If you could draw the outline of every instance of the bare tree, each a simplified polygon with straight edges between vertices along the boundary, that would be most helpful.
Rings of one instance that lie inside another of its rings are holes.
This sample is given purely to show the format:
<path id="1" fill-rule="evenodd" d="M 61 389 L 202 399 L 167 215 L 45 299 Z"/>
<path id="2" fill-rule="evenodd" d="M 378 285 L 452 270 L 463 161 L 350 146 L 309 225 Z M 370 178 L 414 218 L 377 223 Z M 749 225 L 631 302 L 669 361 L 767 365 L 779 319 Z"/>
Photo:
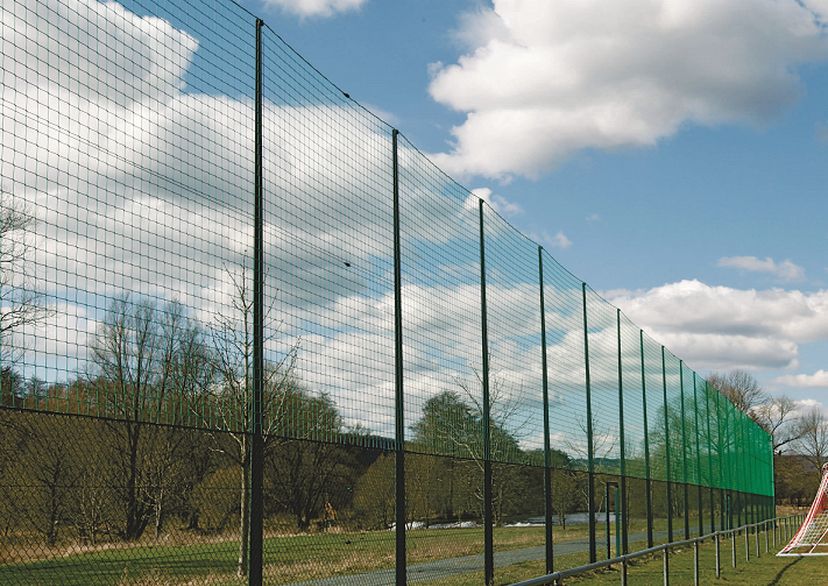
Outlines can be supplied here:
<path id="1" fill-rule="evenodd" d="M 33 216 L 12 202 L 9 196 L 0 194 L 0 305 L 3 309 L 0 313 L 0 364 L 10 365 L 20 358 L 21 347 L 15 344 L 13 336 L 27 326 L 38 323 L 49 315 L 49 311 L 43 303 L 42 296 L 29 285 L 28 272 L 24 270 L 23 263 L 31 251 L 30 232 L 34 222 Z"/>
<path id="2" fill-rule="evenodd" d="M 239 576 L 246 576 L 249 570 L 248 549 L 250 518 L 249 502 L 250 480 L 250 451 L 252 447 L 248 431 L 252 428 L 251 409 L 253 398 L 253 356 L 254 308 L 252 290 L 246 270 L 243 266 L 238 275 L 226 270 L 232 289 L 231 306 L 228 312 L 217 311 L 211 330 L 214 367 L 220 381 L 214 390 L 214 403 L 223 428 L 230 433 L 215 434 L 215 449 L 222 453 L 241 470 L 240 500 L 239 549 L 237 572 Z M 266 365 L 264 372 L 263 422 L 264 446 L 266 452 L 276 441 L 277 434 L 282 431 L 296 383 L 294 374 L 298 343 L 286 352 L 277 362 Z M 273 303 L 265 309 L 264 319 L 266 336 L 265 344 L 277 335 L 281 325 L 271 318 Z"/>
<path id="3" fill-rule="evenodd" d="M 800 438 L 802 431 L 795 402 L 787 396 L 771 396 L 764 391 L 756 379 L 749 373 L 743 370 L 735 370 L 724 374 L 713 373 L 707 378 L 707 382 L 733 403 L 735 407 L 749 416 L 768 433 L 772 435 L 774 453 L 779 453 Z"/>
<path id="4" fill-rule="evenodd" d="M 156 530 L 159 534 L 165 513 L 165 500 L 175 492 L 174 479 L 180 477 L 180 468 L 190 435 L 151 423 L 177 424 L 184 410 L 182 401 L 209 385 L 210 372 L 204 348 L 198 347 L 199 333 L 184 315 L 182 307 L 175 302 L 167 304 L 161 312 L 148 302 L 131 302 L 127 295 L 114 301 L 92 344 L 91 353 L 97 369 L 92 382 L 98 385 L 105 399 L 106 410 L 115 420 L 105 422 L 112 436 L 111 444 L 115 454 L 117 483 L 124 508 L 124 516 L 120 534 L 126 541 L 139 539 L 154 515 L 156 522 Z"/>
<path id="5" fill-rule="evenodd" d="M 822 411 L 818 407 L 814 407 L 801 418 L 801 436 L 798 441 L 799 450 L 805 459 L 820 473 L 824 464 L 828 461 L 828 421 Z"/>
<path id="6" fill-rule="evenodd" d="M 737 369 L 726 373 L 711 373 L 707 379 L 708 383 L 731 401 L 738 409 L 751 416 L 755 409 L 767 401 L 767 396 L 755 377 L 746 371 Z"/>
<path id="7" fill-rule="evenodd" d="M 779 396 L 775 397 L 768 397 L 766 401 L 755 407 L 751 414 L 755 421 L 772 436 L 774 453 L 779 454 L 787 447 L 793 444 L 802 436 L 803 430 L 800 419 L 797 415 L 797 405 L 792 399 L 786 396 Z"/>

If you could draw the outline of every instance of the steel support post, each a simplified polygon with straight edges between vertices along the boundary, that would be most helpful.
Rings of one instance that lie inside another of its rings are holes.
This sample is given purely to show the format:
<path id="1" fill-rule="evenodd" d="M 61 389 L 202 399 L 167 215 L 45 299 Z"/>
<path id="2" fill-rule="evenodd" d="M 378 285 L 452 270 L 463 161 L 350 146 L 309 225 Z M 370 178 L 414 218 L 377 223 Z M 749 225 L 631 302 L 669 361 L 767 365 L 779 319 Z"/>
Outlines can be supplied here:
<path id="1" fill-rule="evenodd" d="M 683 360 L 679 360 L 680 388 L 680 398 L 681 404 L 680 408 L 681 424 L 682 447 L 683 497 L 684 527 L 684 539 L 690 539 L 689 498 L 688 471 L 687 445 L 686 422 L 685 398 L 683 369 Z"/>
<path id="2" fill-rule="evenodd" d="M 541 336 L 542 378 L 542 392 L 544 421 L 543 425 L 544 433 L 544 492 L 545 536 L 545 557 L 547 574 L 554 572 L 553 519 L 551 446 L 550 441 L 550 415 L 549 410 L 547 348 L 545 310 L 545 301 L 543 267 L 543 248 L 539 245 L 538 250 L 539 284 L 540 298 Z"/>
<path id="3" fill-rule="evenodd" d="M 721 549 L 720 536 L 717 532 L 714 536 L 715 554 L 715 574 L 717 578 L 721 577 Z"/>
<path id="4" fill-rule="evenodd" d="M 701 431 L 699 419 L 699 408 L 696 373 L 693 370 L 693 395 L 694 415 L 695 433 L 697 484 L 698 534 L 700 536 L 704 534 L 703 488 L 701 479 L 702 475 L 701 448 Z M 708 480 L 708 486 L 713 487 L 713 480 L 711 476 Z M 714 505 L 711 497 L 709 505 L 712 512 Z M 713 527 L 712 531 L 716 530 Z"/>
<path id="5" fill-rule="evenodd" d="M 652 492 L 651 467 L 647 402 L 644 349 L 644 332 L 640 328 L 639 333 L 639 342 L 642 388 L 643 425 L 644 431 L 645 465 L 645 492 L 647 519 L 647 547 L 650 548 L 654 546 L 653 525 Z"/>
<path id="6" fill-rule="evenodd" d="M 493 513 L 492 466 L 490 447 L 490 405 L 489 364 L 486 287 L 485 248 L 484 213 L 484 201 L 479 199 L 480 252 L 481 311 L 481 315 L 483 412 L 483 439 L 484 492 L 484 577 L 486 586 L 494 585 Z"/>
<path id="7" fill-rule="evenodd" d="M 623 378 L 622 349 L 621 322 L 621 310 L 617 309 L 616 316 L 618 357 L 617 355 L 618 369 L 618 387 L 619 421 L 620 473 L 620 507 L 616 497 L 615 502 L 615 511 L 616 533 L 620 522 L 621 536 L 621 548 L 619 553 L 628 554 L 628 535 L 627 502 L 626 459 L 624 407 Z"/>
<path id="8" fill-rule="evenodd" d="M 586 285 L 585 281 L 582 286 L 583 320 L 585 368 L 587 435 L 588 477 L 587 497 L 588 504 L 589 556 L 590 563 L 594 563 L 597 559 L 595 493 L 594 451 L 590 368 L 587 306 Z"/>
<path id="9" fill-rule="evenodd" d="M 699 542 L 694 540 L 693 545 L 693 566 L 694 586 L 699 586 L 700 582 L 699 559 Z"/>
<path id="10" fill-rule="evenodd" d="M 253 387 L 252 400 L 249 406 L 251 426 L 246 432 L 250 433 L 251 447 L 249 455 L 249 476 L 250 480 L 249 511 L 250 516 L 249 527 L 248 586 L 261 586 L 263 577 L 263 455 L 264 450 L 263 431 L 263 414 L 264 368 L 263 359 L 264 337 L 263 325 L 264 313 L 263 284 L 264 277 L 263 212 L 263 172 L 262 93 L 263 64 L 262 59 L 262 35 L 263 21 L 257 18 L 255 32 L 255 96 L 254 211 L 254 251 L 253 346 Z"/>
<path id="11" fill-rule="evenodd" d="M 605 523 L 606 545 L 606 559 L 612 559 L 611 542 L 610 512 L 609 501 L 610 503 L 610 483 L 605 481 Z"/>
<path id="12" fill-rule="evenodd" d="M 395 343 L 395 492 L 395 538 L 396 584 L 403 586 L 407 583 L 406 526 L 405 454 L 404 387 L 403 336 L 401 256 L 399 181 L 398 148 L 398 129 L 392 129 L 392 181 L 393 203 L 393 244 L 394 266 L 394 321 Z"/>
<path id="13" fill-rule="evenodd" d="M 668 542 L 674 541 L 673 525 L 672 503 L 672 477 L 670 452 L 669 411 L 667 397 L 667 389 L 665 348 L 662 344 L 661 349 L 662 375 L 662 382 L 664 419 L 665 447 L 667 502 L 667 514 Z"/>

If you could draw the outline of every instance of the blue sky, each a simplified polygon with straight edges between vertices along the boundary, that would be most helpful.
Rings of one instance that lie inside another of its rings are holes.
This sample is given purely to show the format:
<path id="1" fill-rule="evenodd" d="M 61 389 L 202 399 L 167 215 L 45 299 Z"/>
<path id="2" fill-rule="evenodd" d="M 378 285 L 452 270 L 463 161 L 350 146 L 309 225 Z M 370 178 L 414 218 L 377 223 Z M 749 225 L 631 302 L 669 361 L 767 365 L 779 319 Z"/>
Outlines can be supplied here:
<path id="1" fill-rule="evenodd" d="M 736 7 L 718 12 L 707 3 L 660 3 L 673 31 L 626 30 L 625 14 L 608 14 L 587 25 L 575 9 L 534 16 L 535 3 L 466 1 L 246 0 L 241 4 L 261 17 L 292 46 L 343 89 L 397 127 L 469 188 L 488 187 L 510 222 L 540 242 L 566 266 L 599 290 L 701 372 L 746 366 L 772 392 L 785 392 L 801 402 L 828 405 L 828 364 L 828 258 L 828 201 L 824 194 L 828 171 L 828 41 L 823 24 L 824 4 L 785 2 L 732 3 Z M 539 84 L 527 81 L 525 109 L 547 108 L 527 137 L 527 153 L 541 161 L 532 169 L 491 160 L 476 163 L 487 145 L 473 143 L 485 130 L 471 129 L 463 145 L 474 157 L 458 156 L 456 127 L 465 125 L 468 113 L 499 109 L 501 99 L 513 112 L 521 103 L 484 84 L 499 84 L 498 74 L 511 75 L 509 59 L 514 58 L 514 72 L 546 76 L 543 58 L 601 73 L 599 44 L 607 39 L 622 43 L 621 67 L 606 66 L 616 80 L 593 82 L 593 95 L 581 96 L 555 86 L 567 83 L 567 68 Z M 578 127 L 579 99 L 589 105 L 596 92 L 606 92 L 592 105 L 597 113 L 638 99 L 626 89 L 643 78 L 662 111 L 648 111 L 647 99 L 631 108 L 643 118 L 629 121 L 649 128 L 614 128 L 598 135 Z M 652 53 L 653 46 L 676 54 L 674 72 L 655 59 L 637 60 L 637 51 Z M 556 31 L 565 29 L 577 51 L 549 53 Z M 479 57 L 481 49 L 516 43 L 523 55 L 503 50 L 496 60 Z M 693 76 L 706 81 L 687 85 L 697 103 L 683 104 L 682 80 Z M 536 72 L 525 68 L 525 55 L 537 49 Z M 633 17 L 641 2 L 618 3 Z M 543 31 L 543 21 L 554 17 L 561 27 Z M 455 65 L 461 70 L 453 81 L 446 72 Z M 699 52 L 699 61 L 686 58 L 689 49 Z M 480 93 L 466 96 L 463 82 Z M 568 116 L 565 122 L 551 121 L 559 112 Z M 744 69 L 756 77 L 742 81 Z M 685 317 L 672 326 L 677 311 Z"/>
<path id="2" fill-rule="evenodd" d="M 243 0 L 278 34 L 341 88 L 394 126 L 474 195 L 433 170 L 403 142 L 401 169 L 416 185 L 401 203 L 415 214 L 402 245 L 428 252 L 408 257 L 404 310 L 412 422 L 426 397 L 453 385 L 479 361 L 476 196 L 487 199 L 497 212 L 702 375 L 739 367 L 750 370 L 773 393 L 788 393 L 806 408 L 828 406 L 828 277 L 824 157 L 828 149 L 826 0 L 624 0 L 499 0 L 466 2 L 351 0 Z M 162 307 L 175 300 L 207 331 L 234 309 L 234 284 L 250 262 L 249 196 L 252 191 L 253 17 L 237 6 L 137 1 L 57 0 L 39 3 L 37 12 L 15 3 L 0 39 L 0 54 L 11 56 L 0 107 L 7 122 L 0 130 L 0 190 L 10 203 L 36 211 L 27 257 L 14 274 L 44 297 L 49 317 L 18 332 L 24 373 L 53 382 L 97 371 L 90 352 L 114 299 L 126 294 Z M 281 153 L 264 161 L 267 190 L 299 197 L 269 199 L 265 221 L 274 310 L 291 324 L 267 349 L 272 359 L 301 344 L 300 377 L 309 388 L 332 394 L 347 421 L 365 421 L 378 434 L 393 429 L 393 297 L 389 281 L 389 129 L 325 85 L 265 31 L 265 151 Z M 533 246 L 487 211 L 491 262 L 491 356 L 512 394 L 533 393 L 540 377 Z M 580 280 L 566 278 L 570 316 L 578 322 L 548 348 L 562 368 L 555 381 L 576 391 L 581 383 Z M 599 304 L 605 323 L 589 345 L 597 356 L 615 356 L 614 311 Z M 613 367 L 604 373 L 610 391 L 616 375 Z"/>

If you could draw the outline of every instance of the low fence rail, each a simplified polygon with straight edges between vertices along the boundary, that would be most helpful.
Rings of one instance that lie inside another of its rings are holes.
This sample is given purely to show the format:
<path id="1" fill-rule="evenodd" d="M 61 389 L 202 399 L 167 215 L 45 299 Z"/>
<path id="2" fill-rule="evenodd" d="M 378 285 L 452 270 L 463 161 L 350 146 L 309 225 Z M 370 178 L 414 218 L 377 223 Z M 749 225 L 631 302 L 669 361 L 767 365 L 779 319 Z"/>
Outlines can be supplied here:
<path id="1" fill-rule="evenodd" d="M 743 536 L 745 560 L 751 561 L 751 534 L 753 538 L 755 557 L 761 556 L 760 532 L 764 535 L 764 553 L 770 553 L 772 543 L 774 547 L 781 541 L 787 542 L 792 536 L 795 530 L 803 521 L 803 515 L 798 514 L 765 520 L 757 523 L 747 524 L 731 529 L 715 531 L 698 537 L 671 542 L 604 560 L 552 573 L 516 583 L 511 586 L 527 586 L 560 585 L 564 579 L 597 570 L 617 565 L 621 566 L 620 578 L 622 586 L 628 584 L 628 568 L 631 561 L 640 558 L 661 553 L 663 568 L 663 584 L 667 586 L 670 582 L 670 568 L 669 564 L 670 550 L 692 545 L 694 554 L 693 571 L 695 586 L 700 584 L 700 564 L 699 547 L 701 543 L 712 540 L 715 545 L 715 568 L 717 579 L 722 573 L 721 538 L 732 536 L 730 540 L 731 556 L 731 566 L 735 569 L 737 565 L 737 543 L 739 536 Z"/>

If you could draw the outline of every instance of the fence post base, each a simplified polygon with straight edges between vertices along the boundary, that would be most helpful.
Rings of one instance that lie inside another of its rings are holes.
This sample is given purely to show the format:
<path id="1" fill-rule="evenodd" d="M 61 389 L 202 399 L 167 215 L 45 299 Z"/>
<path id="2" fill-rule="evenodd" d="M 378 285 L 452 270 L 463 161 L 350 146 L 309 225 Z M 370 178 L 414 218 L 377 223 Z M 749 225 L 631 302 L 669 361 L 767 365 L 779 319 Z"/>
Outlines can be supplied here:
<path id="1" fill-rule="evenodd" d="M 699 561 L 699 544 L 698 540 L 693 542 L 694 566 L 693 570 L 694 582 L 694 586 L 699 586 L 700 582 Z"/>
<path id="2" fill-rule="evenodd" d="M 717 578 L 721 578 L 721 559 L 720 542 L 720 538 L 719 534 L 714 535 L 715 551 L 715 573 Z"/>

